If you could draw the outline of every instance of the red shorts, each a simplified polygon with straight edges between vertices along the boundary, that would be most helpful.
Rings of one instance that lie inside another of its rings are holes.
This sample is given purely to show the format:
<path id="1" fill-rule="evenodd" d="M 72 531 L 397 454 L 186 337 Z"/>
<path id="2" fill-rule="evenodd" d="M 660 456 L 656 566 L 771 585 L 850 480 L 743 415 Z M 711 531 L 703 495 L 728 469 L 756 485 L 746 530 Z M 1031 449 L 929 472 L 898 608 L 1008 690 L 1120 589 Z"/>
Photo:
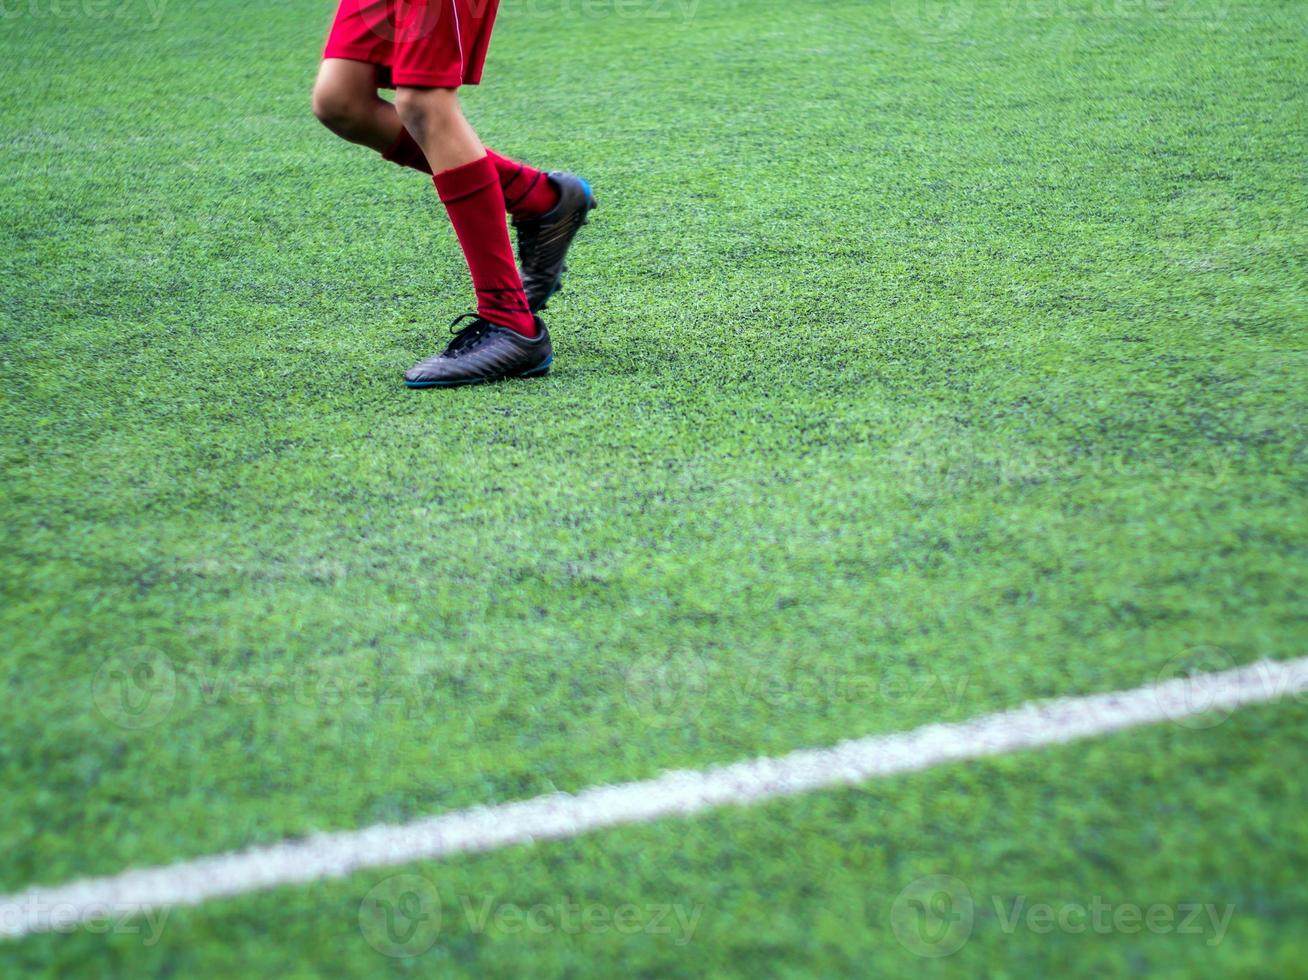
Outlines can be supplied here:
<path id="1" fill-rule="evenodd" d="M 380 84 L 384 87 L 402 86 L 451 88 L 479 84 L 500 0 L 342 0 L 326 45 L 324 57 L 368 62 L 383 68 Z"/>

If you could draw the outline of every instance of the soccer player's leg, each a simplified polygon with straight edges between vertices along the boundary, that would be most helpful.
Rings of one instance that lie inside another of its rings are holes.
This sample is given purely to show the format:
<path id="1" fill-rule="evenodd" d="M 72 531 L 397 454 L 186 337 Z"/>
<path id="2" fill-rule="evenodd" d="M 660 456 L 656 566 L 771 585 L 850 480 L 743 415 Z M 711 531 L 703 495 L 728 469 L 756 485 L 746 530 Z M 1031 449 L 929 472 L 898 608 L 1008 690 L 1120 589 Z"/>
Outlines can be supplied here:
<path id="1" fill-rule="evenodd" d="M 321 65 L 312 95 L 313 113 L 328 129 L 345 139 L 375 150 L 387 161 L 430 175 L 431 169 L 421 148 L 402 124 L 393 104 L 378 95 L 381 69 L 377 65 L 348 59 L 326 58 Z"/>
<path id="2" fill-rule="evenodd" d="M 428 174 L 432 172 L 420 148 L 403 127 L 392 104 L 379 96 L 378 89 L 392 87 L 392 66 L 397 54 L 397 43 L 403 40 L 396 32 L 397 19 L 403 15 L 392 0 L 342 0 L 325 46 L 323 60 L 313 92 L 313 113 L 331 130 L 346 139 L 373 149 L 389 161 Z"/>
<path id="3" fill-rule="evenodd" d="M 413 136 L 435 171 L 434 184 L 455 229 L 476 290 L 477 312 L 443 352 L 421 362 L 405 373 L 409 387 L 443 387 L 546 373 L 552 361 L 552 347 L 544 323 L 531 311 L 513 255 L 505 219 L 505 204 L 497 170 L 463 114 L 455 88 L 402 86 L 397 91 L 396 106 L 402 124 Z"/>
<path id="4" fill-rule="evenodd" d="M 312 92 L 312 106 L 314 114 L 329 130 L 348 141 L 369 147 L 384 154 L 395 142 L 402 127 L 394 107 L 378 95 L 378 66 L 367 62 L 327 57 L 322 63 Z"/>
<path id="5" fill-rule="evenodd" d="M 589 214 L 596 206 L 596 200 L 588 182 L 573 174 L 562 172 L 544 173 L 490 151 L 489 155 L 496 168 L 517 235 L 521 273 L 530 308 L 536 313 L 545 308 L 550 298 L 561 289 L 567 253 L 581 227 L 587 223 Z"/>

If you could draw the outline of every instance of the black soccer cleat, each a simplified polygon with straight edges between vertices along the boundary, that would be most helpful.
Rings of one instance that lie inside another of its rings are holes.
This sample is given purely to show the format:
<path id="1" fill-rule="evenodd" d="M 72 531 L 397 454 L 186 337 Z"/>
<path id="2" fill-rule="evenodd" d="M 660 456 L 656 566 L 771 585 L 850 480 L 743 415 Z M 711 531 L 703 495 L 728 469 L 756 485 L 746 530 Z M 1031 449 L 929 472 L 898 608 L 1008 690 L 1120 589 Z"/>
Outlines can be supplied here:
<path id="1" fill-rule="evenodd" d="M 516 231 L 521 275 L 531 311 L 535 313 L 545 309 L 549 299 L 560 290 L 568 250 L 582 225 L 587 224 L 589 212 L 598 206 L 589 184 L 583 179 L 569 173 L 551 172 L 547 177 L 558 188 L 560 199 L 554 209 L 537 219 L 514 219 L 513 224 Z"/>
<path id="2" fill-rule="evenodd" d="M 450 387 L 496 381 L 516 377 L 542 376 L 548 372 L 552 363 L 552 346 L 546 325 L 536 316 L 537 337 L 530 338 L 469 313 L 456 318 L 451 327 L 454 337 L 444 352 L 420 362 L 405 373 L 405 384 L 411 388 Z M 457 325 L 468 318 L 473 322 L 455 332 Z"/>

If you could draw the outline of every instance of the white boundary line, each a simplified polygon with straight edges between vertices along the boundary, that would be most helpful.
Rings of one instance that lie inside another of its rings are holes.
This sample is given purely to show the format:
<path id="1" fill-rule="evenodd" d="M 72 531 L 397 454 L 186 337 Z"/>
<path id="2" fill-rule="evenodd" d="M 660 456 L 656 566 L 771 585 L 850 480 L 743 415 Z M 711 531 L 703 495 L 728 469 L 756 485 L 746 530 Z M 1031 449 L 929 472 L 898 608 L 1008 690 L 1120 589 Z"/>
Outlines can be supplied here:
<path id="1" fill-rule="evenodd" d="M 0 937 L 68 929 L 78 923 L 231 897 L 266 889 L 346 876 L 359 871 L 574 836 L 595 830 L 692 814 L 723 805 L 744 805 L 956 762 L 1078 740 L 1167 720 L 1175 721 L 1308 693 L 1308 657 L 1164 681 L 1134 690 L 1038 703 L 956 724 L 934 724 L 908 732 L 850 740 L 829 748 L 800 751 L 698 771 L 670 772 L 653 779 L 453 812 L 403 825 L 380 825 L 353 831 L 325 833 L 266 847 L 208 857 L 0 896 Z"/>

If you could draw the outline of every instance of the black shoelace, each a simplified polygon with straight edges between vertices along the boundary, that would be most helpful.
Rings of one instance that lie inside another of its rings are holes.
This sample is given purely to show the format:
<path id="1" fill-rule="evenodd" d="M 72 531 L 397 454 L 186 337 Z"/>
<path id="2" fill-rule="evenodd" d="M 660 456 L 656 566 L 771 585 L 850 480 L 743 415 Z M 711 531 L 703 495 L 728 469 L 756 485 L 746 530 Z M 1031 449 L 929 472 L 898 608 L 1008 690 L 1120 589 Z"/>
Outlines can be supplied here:
<path id="1" fill-rule="evenodd" d="M 474 349 L 483 341 L 488 334 L 492 325 L 475 313 L 465 313 L 455 318 L 450 325 L 450 331 L 454 336 L 444 353 L 446 357 L 456 357 Z M 473 321 L 467 326 L 457 330 L 458 325 L 465 320 Z"/>

